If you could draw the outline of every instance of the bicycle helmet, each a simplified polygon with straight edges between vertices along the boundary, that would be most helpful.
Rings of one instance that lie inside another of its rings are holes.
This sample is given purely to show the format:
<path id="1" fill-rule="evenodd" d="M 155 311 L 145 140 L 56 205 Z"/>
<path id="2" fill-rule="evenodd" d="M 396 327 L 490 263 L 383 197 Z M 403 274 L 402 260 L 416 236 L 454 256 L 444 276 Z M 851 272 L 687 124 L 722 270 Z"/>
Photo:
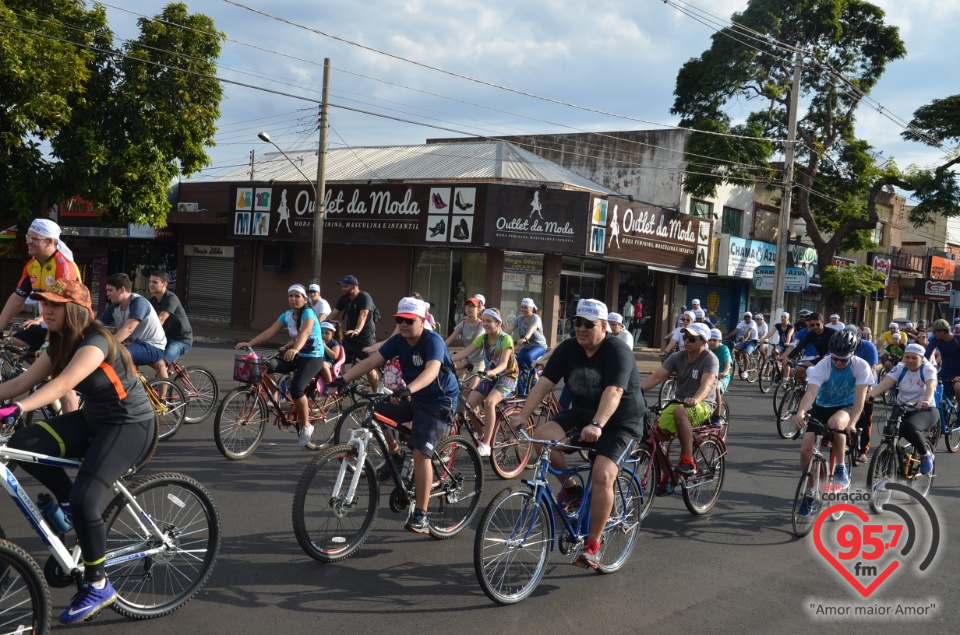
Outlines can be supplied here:
<path id="1" fill-rule="evenodd" d="M 853 331 L 844 328 L 835 332 L 831 338 L 828 345 L 828 350 L 831 355 L 841 359 L 847 359 L 853 356 L 857 346 L 858 335 Z"/>
<path id="2" fill-rule="evenodd" d="M 798 316 L 798 317 L 803 318 L 807 318 L 813 313 L 809 310 L 804 309 L 804 310 L 799 311 Z"/>

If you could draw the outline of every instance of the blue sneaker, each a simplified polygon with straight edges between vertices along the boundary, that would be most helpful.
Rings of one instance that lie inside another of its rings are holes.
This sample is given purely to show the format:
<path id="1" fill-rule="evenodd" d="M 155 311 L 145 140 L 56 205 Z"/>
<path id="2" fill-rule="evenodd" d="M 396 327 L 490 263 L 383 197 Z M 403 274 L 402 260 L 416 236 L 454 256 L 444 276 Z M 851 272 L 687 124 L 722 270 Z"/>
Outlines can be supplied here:
<path id="1" fill-rule="evenodd" d="M 79 590 L 74 596 L 66 610 L 59 617 L 61 623 L 70 624 L 91 619 L 102 609 L 112 604 L 117 599 L 117 594 L 109 581 L 106 579 L 104 588 L 100 589 L 95 588 L 92 583 L 82 582 Z"/>
<path id="2" fill-rule="evenodd" d="M 928 452 L 928 453 L 920 457 L 920 467 L 919 471 L 921 475 L 925 475 L 929 474 L 933 471 L 934 463 L 934 456 L 932 452 Z"/>
<path id="3" fill-rule="evenodd" d="M 816 512 L 819 506 L 818 500 L 811 494 L 805 494 L 802 501 L 798 512 L 800 516 L 807 517 Z"/>
<path id="4" fill-rule="evenodd" d="M 836 485 L 843 489 L 849 488 L 850 482 L 850 478 L 845 464 L 836 465 L 834 479 Z"/>

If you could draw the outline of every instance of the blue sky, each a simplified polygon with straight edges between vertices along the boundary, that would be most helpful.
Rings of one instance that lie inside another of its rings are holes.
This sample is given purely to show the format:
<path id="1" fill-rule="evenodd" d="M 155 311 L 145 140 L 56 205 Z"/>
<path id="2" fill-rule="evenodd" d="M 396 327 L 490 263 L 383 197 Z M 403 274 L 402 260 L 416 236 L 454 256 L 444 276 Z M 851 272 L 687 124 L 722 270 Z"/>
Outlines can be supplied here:
<path id="1" fill-rule="evenodd" d="M 713 31 L 659 0 L 492 0 L 471 4 L 449 0 L 364 0 L 355 4 L 339 1 L 244 0 L 246 5 L 314 29 L 455 73 L 580 106 L 664 124 L 677 123 L 669 113 L 677 71 L 684 62 L 708 49 Z M 374 53 L 218 0 L 186 0 L 191 11 L 209 15 L 229 38 L 258 46 L 260 50 L 231 41 L 224 42 L 220 76 L 320 101 L 323 57 L 332 59 L 331 102 L 441 126 L 453 132 L 335 109 L 331 110 L 330 146 L 421 144 L 426 138 L 464 135 L 496 135 L 647 129 L 655 126 L 556 104 L 490 87 Z M 915 109 L 936 98 L 960 92 L 955 65 L 960 56 L 956 30 L 960 22 L 960 3 L 955 0 L 877 0 L 906 43 L 908 58 L 893 63 L 871 96 L 887 112 L 908 121 Z M 250 150 L 265 152 L 273 149 L 257 139 L 257 132 L 264 129 L 286 150 L 316 147 L 316 103 L 228 84 L 225 89 L 217 147 L 210 151 L 215 168 L 227 169 L 248 162 Z M 882 152 L 881 160 L 894 157 L 900 166 L 941 162 L 941 152 L 899 140 L 900 127 L 878 111 L 861 107 L 858 117 L 858 133 Z M 746 6 L 746 0 L 698 0 L 689 4 L 725 20 Z M 136 16 L 108 6 L 111 25 L 119 39 L 136 37 Z M 148 15 L 158 14 L 166 2 L 139 0 L 135 10 Z"/>

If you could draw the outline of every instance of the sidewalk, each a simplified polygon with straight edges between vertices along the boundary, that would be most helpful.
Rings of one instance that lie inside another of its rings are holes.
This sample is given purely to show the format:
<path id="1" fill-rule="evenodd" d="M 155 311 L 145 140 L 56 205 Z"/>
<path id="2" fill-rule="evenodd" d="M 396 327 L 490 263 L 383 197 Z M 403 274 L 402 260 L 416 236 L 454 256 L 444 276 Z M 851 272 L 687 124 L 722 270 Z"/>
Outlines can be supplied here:
<path id="1" fill-rule="evenodd" d="M 227 327 L 218 327 L 195 325 L 193 329 L 195 343 L 229 345 L 231 346 L 240 341 L 247 341 L 257 335 L 259 332 L 240 329 L 234 329 Z M 659 357 L 659 349 L 651 348 L 634 348 L 634 354 L 640 374 L 648 374 L 661 367 L 661 361 Z M 281 343 L 281 339 L 277 339 L 277 344 Z"/>

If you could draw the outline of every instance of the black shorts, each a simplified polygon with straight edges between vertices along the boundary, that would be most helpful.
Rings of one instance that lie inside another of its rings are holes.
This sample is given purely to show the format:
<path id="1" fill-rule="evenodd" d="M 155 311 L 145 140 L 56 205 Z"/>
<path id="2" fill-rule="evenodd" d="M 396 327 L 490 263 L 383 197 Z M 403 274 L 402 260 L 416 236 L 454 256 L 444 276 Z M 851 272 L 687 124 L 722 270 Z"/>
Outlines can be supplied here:
<path id="1" fill-rule="evenodd" d="M 47 337 L 48 329 L 43 326 L 37 325 L 18 331 L 11 336 L 21 341 L 28 346 L 31 351 L 35 352 L 40 349 Z"/>
<path id="2" fill-rule="evenodd" d="M 355 337 L 345 338 L 342 345 L 346 352 L 346 359 L 349 361 L 359 361 L 365 359 L 370 356 L 370 353 L 364 352 L 363 348 L 371 346 L 376 343 L 368 338 L 356 336 Z"/>
<path id="3" fill-rule="evenodd" d="M 387 417 L 399 424 L 412 422 L 411 432 L 407 442 L 409 446 L 420 451 L 428 456 L 432 455 L 439 440 L 445 436 L 450 425 L 454 419 L 454 412 L 452 408 L 433 403 L 423 403 L 415 399 L 406 399 L 395 405 L 387 401 L 378 403 L 374 409 L 377 413 Z"/>
<path id="4" fill-rule="evenodd" d="M 825 425 L 828 425 L 830 418 L 836 413 L 842 410 L 847 412 L 850 416 L 853 405 L 829 407 L 823 407 L 815 404 L 810 408 L 809 413 L 810 417 Z"/>
<path id="5" fill-rule="evenodd" d="M 577 442 L 577 444 L 592 450 L 598 455 L 605 457 L 616 463 L 631 446 L 640 439 L 642 432 L 642 423 L 638 422 L 638 426 L 613 425 L 608 423 L 602 430 L 601 436 L 597 441 L 590 443 L 583 443 Z M 568 410 L 557 413 L 552 419 L 568 434 L 572 436 L 591 424 L 592 419 L 587 418 Z"/>

